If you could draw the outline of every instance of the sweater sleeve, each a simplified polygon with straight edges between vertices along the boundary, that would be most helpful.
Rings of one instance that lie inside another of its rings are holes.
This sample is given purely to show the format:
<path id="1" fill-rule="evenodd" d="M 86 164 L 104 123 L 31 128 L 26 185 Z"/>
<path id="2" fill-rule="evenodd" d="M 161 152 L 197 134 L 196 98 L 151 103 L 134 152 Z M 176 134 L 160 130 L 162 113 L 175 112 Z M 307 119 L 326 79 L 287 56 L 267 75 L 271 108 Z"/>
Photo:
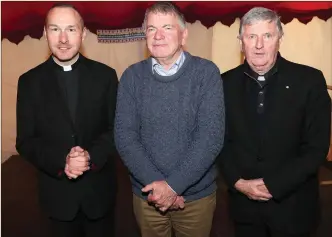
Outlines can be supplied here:
<path id="1" fill-rule="evenodd" d="M 179 195 L 180 195 L 188 188 L 198 182 L 211 167 L 214 163 L 223 146 L 224 137 L 225 121 L 223 86 L 220 76 L 219 70 L 214 64 L 214 68 L 206 69 L 208 73 L 206 74 L 201 86 L 201 95 L 199 107 L 197 113 L 196 126 L 192 133 L 192 140 L 189 146 L 187 154 L 183 158 L 174 171 L 167 177 L 166 181 L 173 190 Z"/>
<path id="2" fill-rule="evenodd" d="M 134 76 L 129 67 L 123 74 L 120 80 L 118 91 L 115 124 L 115 143 L 121 158 L 131 174 L 136 180 L 144 186 L 158 180 L 165 180 L 163 174 L 155 167 L 141 142 L 140 133 L 140 123 L 137 111 L 140 108 L 137 108 L 135 94 L 133 91 L 133 84 Z"/>

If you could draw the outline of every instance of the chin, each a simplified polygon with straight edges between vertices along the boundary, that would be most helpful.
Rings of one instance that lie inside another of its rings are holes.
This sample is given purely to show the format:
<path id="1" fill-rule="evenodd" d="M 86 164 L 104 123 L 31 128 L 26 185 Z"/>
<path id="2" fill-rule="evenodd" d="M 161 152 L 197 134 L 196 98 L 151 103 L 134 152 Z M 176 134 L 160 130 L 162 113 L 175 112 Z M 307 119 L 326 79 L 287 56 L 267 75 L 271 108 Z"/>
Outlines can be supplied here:
<path id="1" fill-rule="evenodd" d="M 76 55 L 77 54 L 73 55 L 65 55 L 67 56 L 63 55 L 55 54 L 55 57 L 60 61 L 64 62 L 69 61 L 75 57 Z"/>
<path id="2" fill-rule="evenodd" d="M 170 55 L 158 54 L 153 54 L 151 55 L 155 58 L 166 58 Z"/>
<path id="3" fill-rule="evenodd" d="M 253 66 L 261 68 L 267 67 L 268 63 L 269 62 L 263 61 L 256 61 L 252 63 Z"/>
<path id="4" fill-rule="evenodd" d="M 153 50 L 151 54 L 155 56 L 156 57 L 168 57 L 170 53 L 160 50 L 156 51 L 158 50 Z"/>

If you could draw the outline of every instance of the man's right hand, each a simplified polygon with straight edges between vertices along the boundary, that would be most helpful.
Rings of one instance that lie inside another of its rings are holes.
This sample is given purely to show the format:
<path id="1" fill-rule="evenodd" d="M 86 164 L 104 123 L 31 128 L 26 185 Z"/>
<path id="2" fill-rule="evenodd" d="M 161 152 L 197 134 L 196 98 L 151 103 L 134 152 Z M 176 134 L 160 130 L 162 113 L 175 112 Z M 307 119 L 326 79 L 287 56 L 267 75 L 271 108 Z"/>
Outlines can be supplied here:
<path id="1" fill-rule="evenodd" d="M 74 178 L 75 179 L 86 171 L 89 170 L 89 156 L 87 152 L 83 149 L 81 147 L 77 146 L 78 147 L 73 147 L 69 153 L 66 158 L 65 172 L 68 178 L 70 179 Z"/>
<path id="2" fill-rule="evenodd" d="M 249 180 L 239 179 L 234 185 L 237 190 L 244 194 L 250 199 L 260 201 L 266 201 L 271 200 L 272 196 L 267 189 L 263 180 L 264 179 L 255 179 Z"/>
<path id="3" fill-rule="evenodd" d="M 177 195 L 173 189 L 169 186 L 165 180 L 161 180 L 163 181 L 155 181 L 150 184 L 146 185 L 143 189 L 142 187 L 142 192 L 151 192 L 148 196 L 148 201 L 155 204 L 156 208 L 157 206 L 161 212 L 166 212 L 168 208 L 170 208 L 175 202 L 177 198 Z"/>

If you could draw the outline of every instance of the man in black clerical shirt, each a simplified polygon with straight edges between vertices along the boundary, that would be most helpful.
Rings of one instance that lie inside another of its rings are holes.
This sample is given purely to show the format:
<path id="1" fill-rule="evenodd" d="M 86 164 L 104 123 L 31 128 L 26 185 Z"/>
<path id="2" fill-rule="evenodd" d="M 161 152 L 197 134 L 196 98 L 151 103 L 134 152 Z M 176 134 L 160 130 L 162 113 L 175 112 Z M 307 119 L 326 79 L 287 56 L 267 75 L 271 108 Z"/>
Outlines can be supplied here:
<path id="1" fill-rule="evenodd" d="M 78 52 L 86 35 L 83 19 L 75 7 L 67 4 L 59 4 L 52 7 L 47 14 L 44 31 L 52 55 L 43 63 L 23 74 L 19 79 L 17 101 L 17 134 L 16 147 L 20 155 L 32 163 L 39 170 L 39 197 L 42 208 L 51 220 L 52 234 L 57 237 L 73 236 L 100 237 L 113 236 L 113 222 L 114 204 L 116 191 L 115 166 L 113 158 L 116 151 L 113 139 L 113 125 L 115 110 L 118 79 L 115 70 L 104 64 L 88 59 Z"/>
<path id="2" fill-rule="evenodd" d="M 230 202 L 230 209 L 235 225 L 235 237 L 309 237 L 318 219 L 319 207 L 318 203 L 319 199 L 317 174 L 319 166 L 323 163 L 326 158 L 330 142 L 330 131 L 331 101 L 327 91 L 326 81 L 321 71 L 308 66 L 291 62 L 282 57 L 279 52 L 279 48 L 283 35 L 282 25 L 278 15 L 273 11 L 265 8 L 257 7 L 245 14 L 241 20 L 239 32 L 240 45 L 246 59 L 243 64 L 221 75 L 223 80 L 226 112 L 226 131 L 224 147 L 218 159 L 222 173 L 229 188 Z"/>

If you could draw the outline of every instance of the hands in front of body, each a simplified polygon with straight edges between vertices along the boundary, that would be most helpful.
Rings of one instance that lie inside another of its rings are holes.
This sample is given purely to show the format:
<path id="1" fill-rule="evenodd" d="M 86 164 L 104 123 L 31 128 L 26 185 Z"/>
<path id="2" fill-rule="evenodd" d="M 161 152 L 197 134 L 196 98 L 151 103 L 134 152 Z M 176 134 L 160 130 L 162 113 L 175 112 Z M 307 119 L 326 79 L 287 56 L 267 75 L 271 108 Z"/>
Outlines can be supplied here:
<path id="1" fill-rule="evenodd" d="M 73 147 L 69 153 L 66 158 L 65 173 L 69 179 L 75 179 L 86 171 L 89 170 L 89 158 L 90 160 L 89 154 L 87 151 L 78 146 L 74 147 Z"/>
<path id="2" fill-rule="evenodd" d="M 244 194 L 250 199 L 260 201 L 266 201 L 271 200 L 272 196 L 268 190 L 262 178 L 258 179 L 254 179 L 250 180 L 239 179 L 235 184 L 235 188 L 239 191 Z"/>
<path id="3" fill-rule="evenodd" d="M 148 196 L 148 202 L 153 203 L 160 211 L 165 212 L 168 210 L 172 210 L 183 209 L 185 205 L 184 204 L 185 201 L 183 197 L 176 194 L 167 183 L 166 181 L 156 181 L 152 183 L 145 186 L 142 190 L 144 192 L 151 192 Z"/>

